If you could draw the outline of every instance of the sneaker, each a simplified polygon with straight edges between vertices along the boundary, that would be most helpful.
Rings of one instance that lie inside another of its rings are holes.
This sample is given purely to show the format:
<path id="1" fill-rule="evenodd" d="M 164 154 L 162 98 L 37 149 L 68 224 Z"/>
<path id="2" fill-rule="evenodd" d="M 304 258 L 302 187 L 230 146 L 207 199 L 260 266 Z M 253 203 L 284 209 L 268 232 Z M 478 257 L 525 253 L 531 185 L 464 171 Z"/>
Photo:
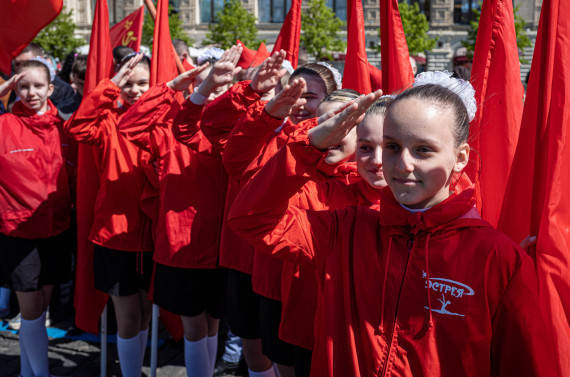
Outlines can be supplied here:
<path id="1" fill-rule="evenodd" d="M 228 362 L 222 359 L 220 359 L 216 365 L 213 376 L 215 377 L 222 376 L 230 375 L 235 376 L 240 370 L 240 364 L 238 363 L 234 363 Z"/>
<path id="2" fill-rule="evenodd" d="M 16 316 L 8 321 L 8 329 L 14 330 L 18 331 L 20 329 L 21 325 L 21 315 L 19 312 Z"/>

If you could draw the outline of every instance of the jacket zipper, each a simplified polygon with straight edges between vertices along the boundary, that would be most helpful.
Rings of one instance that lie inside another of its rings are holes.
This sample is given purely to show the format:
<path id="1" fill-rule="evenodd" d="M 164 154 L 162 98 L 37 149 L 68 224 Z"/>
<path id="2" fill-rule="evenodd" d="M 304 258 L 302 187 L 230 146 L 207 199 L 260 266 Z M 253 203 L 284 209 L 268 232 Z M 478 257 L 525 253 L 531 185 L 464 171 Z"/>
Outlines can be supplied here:
<path id="1" fill-rule="evenodd" d="M 408 253 L 405 266 L 403 278 L 400 287 L 398 294 L 398 298 L 396 303 L 396 307 L 394 320 L 394 324 L 390 339 L 386 360 L 381 372 L 380 374 L 380 370 L 378 376 L 386 376 L 387 371 L 390 361 L 395 332 L 396 331 L 398 314 L 401 295 L 406 278 L 411 253 L 413 249 L 414 243 L 414 238 L 412 234 L 408 239 L 407 242 Z"/>

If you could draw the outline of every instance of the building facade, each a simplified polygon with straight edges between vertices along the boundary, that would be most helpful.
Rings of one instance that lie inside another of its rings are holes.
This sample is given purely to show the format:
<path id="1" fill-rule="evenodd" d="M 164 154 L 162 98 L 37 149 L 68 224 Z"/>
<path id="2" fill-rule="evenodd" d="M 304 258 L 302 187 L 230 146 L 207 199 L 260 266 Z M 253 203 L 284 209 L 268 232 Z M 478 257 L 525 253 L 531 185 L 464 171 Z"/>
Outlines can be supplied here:
<path id="1" fill-rule="evenodd" d="M 473 8 L 479 7 L 480 0 L 406 0 L 410 2 L 417 2 L 429 21 L 430 29 L 429 34 L 438 38 L 437 45 L 427 56 L 427 70 L 444 69 L 451 69 L 453 58 L 462 46 L 460 42 L 466 39 Z M 199 45 L 208 31 L 208 24 L 213 21 L 214 14 L 223 7 L 224 0 L 169 0 L 183 20 L 185 30 Z M 242 0 L 243 6 L 256 16 L 258 21 L 259 39 L 264 39 L 269 46 L 274 42 L 278 34 L 283 20 L 292 0 Z M 369 49 L 369 59 L 374 63 L 379 63 L 379 57 L 374 47 L 379 43 L 379 0 L 363 0 L 367 45 Z M 90 31 L 95 0 L 63 0 L 67 9 L 73 9 L 75 21 L 79 28 L 79 33 L 87 37 Z M 527 33 L 534 44 L 539 19 L 542 0 L 513 0 L 514 5 L 519 7 L 519 13 L 527 23 Z M 111 24 L 117 22 L 143 4 L 143 0 L 108 0 Z M 327 0 L 328 4 L 340 19 L 346 20 L 346 0 Z M 531 47 L 521 53 L 530 64 L 533 48 Z M 529 63 L 521 66 L 521 77 L 525 77 L 530 67 Z"/>

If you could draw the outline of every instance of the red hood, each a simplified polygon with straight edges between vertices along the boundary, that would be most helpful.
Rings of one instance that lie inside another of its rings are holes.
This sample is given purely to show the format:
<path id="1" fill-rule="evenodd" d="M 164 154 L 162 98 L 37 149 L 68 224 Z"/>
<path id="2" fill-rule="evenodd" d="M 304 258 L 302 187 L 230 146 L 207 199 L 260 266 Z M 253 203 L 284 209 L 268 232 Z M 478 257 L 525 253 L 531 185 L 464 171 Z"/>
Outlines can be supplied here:
<path id="1" fill-rule="evenodd" d="M 39 115 L 33 110 L 28 108 L 20 101 L 15 102 L 12 109 L 12 113 L 17 116 L 32 130 L 38 130 L 50 128 L 55 125 L 59 125 L 63 121 L 60 117 L 57 109 L 52 102 L 48 98 L 48 109 L 43 115 Z"/>

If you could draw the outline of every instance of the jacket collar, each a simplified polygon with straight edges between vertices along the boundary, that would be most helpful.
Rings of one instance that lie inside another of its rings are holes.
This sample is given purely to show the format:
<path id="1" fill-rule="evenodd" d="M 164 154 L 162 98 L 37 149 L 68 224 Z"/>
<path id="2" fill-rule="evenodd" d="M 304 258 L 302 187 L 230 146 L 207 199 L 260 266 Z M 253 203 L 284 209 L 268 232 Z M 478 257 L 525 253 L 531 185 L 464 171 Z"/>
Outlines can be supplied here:
<path id="1" fill-rule="evenodd" d="M 20 101 L 15 102 L 12 109 L 12 113 L 20 118 L 27 126 L 33 130 L 39 130 L 48 129 L 63 122 L 59 115 L 58 110 L 48 98 L 48 110 L 44 113 L 40 115 L 28 108 Z"/>

